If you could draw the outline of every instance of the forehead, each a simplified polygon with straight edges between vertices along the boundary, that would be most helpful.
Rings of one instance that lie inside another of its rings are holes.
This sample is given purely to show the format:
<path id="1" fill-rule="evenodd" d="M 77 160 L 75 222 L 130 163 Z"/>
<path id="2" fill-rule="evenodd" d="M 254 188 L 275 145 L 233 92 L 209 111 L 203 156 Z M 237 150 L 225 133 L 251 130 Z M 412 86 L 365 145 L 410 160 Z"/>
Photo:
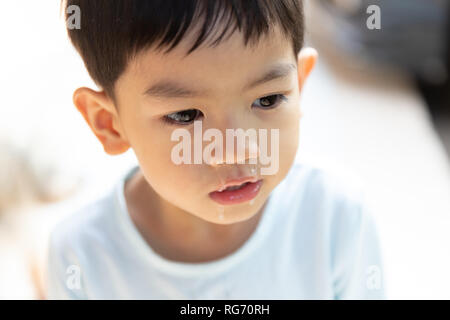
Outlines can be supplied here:
<path id="1" fill-rule="evenodd" d="M 157 51 L 151 48 L 141 52 L 129 63 L 124 76 L 133 79 L 137 86 L 142 85 L 147 86 L 162 79 L 183 79 L 192 81 L 208 87 L 213 87 L 218 84 L 223 87 L 228 84 L 232 85 L 238 82 L 246 83 L 270 65 L 281 63 L 296 63 L 293 52 L 292 44 L 276 26 L 268 35 L 262 35 L 259 41 L 255 44 L 249 43 L 245 46 L 243 34 L 238 31 L 234 32 L 230 37 L 224 39 L 216 46 L 212 46 L 206 41 L 199 47 L 188 55 L 185 54 L 191 47 L 195 38 L 195 31 L 187 34 L 185 38 L 170 52 Z M 216 81 L 212 84 L 210 80 Z"/>

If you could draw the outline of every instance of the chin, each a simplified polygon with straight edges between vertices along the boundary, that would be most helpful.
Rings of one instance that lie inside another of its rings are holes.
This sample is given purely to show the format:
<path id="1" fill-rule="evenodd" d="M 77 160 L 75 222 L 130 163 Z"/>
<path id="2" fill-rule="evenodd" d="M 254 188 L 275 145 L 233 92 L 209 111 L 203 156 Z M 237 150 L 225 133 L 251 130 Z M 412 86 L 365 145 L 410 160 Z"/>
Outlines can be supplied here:
<path id="1" fill-rule="evenodd" d="M 241 204 L 222 207 L 216 208 L 213 215 L 210 212 L 209 217 L 211 222 L 221 224 L 232 224 L 236 223 L 243 222 L 252 218 L 257 215 L 261 208 L 264 202 L 256 201 L 259 199 L 255 199 L 255 201 L 251 204 L 247 202 Z"/>

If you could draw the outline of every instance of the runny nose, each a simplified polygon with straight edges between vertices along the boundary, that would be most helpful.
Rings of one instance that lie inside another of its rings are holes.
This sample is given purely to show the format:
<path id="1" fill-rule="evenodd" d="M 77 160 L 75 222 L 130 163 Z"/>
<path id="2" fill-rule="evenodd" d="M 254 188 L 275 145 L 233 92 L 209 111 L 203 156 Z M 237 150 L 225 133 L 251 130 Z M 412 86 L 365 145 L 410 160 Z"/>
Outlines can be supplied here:
<path id="1" fill-rule="evenodd" d="M 233 147 L 228 147 L 225 145 L 222 150 L 224 152 L 221 152 L 215 149 L 208 162 L 208 164 L 214 167 L 227 163 L 230 164 L 239 164 L 252 163 L 256 164 L 258 159 L 260 155 L 260 150 L 257 142 L 252 139 L 245 139 L 244 141 L 240 141 L 238 138 L 233 145 Z"/>

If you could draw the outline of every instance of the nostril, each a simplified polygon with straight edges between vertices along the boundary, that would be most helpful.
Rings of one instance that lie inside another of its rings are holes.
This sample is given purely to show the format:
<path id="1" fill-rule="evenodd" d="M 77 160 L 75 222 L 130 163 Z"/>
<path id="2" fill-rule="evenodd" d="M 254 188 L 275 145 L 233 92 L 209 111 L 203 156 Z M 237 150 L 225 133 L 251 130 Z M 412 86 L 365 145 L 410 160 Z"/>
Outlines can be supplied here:
<path id="1" fill-rule="evenodd" d="M 223 160 L 213 157 L 209 160 L 209 165 L 214 166 L 214 167 L 219 165 L 223 164 Z"/>

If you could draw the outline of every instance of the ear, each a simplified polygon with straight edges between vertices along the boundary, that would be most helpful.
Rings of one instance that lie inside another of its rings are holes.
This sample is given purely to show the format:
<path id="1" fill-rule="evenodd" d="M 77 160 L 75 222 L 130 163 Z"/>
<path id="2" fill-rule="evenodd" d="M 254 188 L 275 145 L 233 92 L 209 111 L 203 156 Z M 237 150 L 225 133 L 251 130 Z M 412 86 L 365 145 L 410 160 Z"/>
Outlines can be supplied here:
<path id="1" fill-rule="evenodd" d="M 73 95 L 73 103 L 81 114 L 91 129 L 103 146 L 105 152 L 111 155 L 115 155 L 123 153 L 128 150 L 130 146 L 120 126 L 120 122 L 114 104 L 104 91 L 95 91 L 85 87 L 81 87 L 76 90 Z"/>
<path id="2" fill-rule="evenodd" d="M 313 48 L 309 47 L 304 47 L 306 48 L 302 48 L 298 56 L 298 79 L 299 89 L 300 91 L 303 87 L 305 82 L 316 63 L 318 56 L 318 55 L 317 51 Z"/>

